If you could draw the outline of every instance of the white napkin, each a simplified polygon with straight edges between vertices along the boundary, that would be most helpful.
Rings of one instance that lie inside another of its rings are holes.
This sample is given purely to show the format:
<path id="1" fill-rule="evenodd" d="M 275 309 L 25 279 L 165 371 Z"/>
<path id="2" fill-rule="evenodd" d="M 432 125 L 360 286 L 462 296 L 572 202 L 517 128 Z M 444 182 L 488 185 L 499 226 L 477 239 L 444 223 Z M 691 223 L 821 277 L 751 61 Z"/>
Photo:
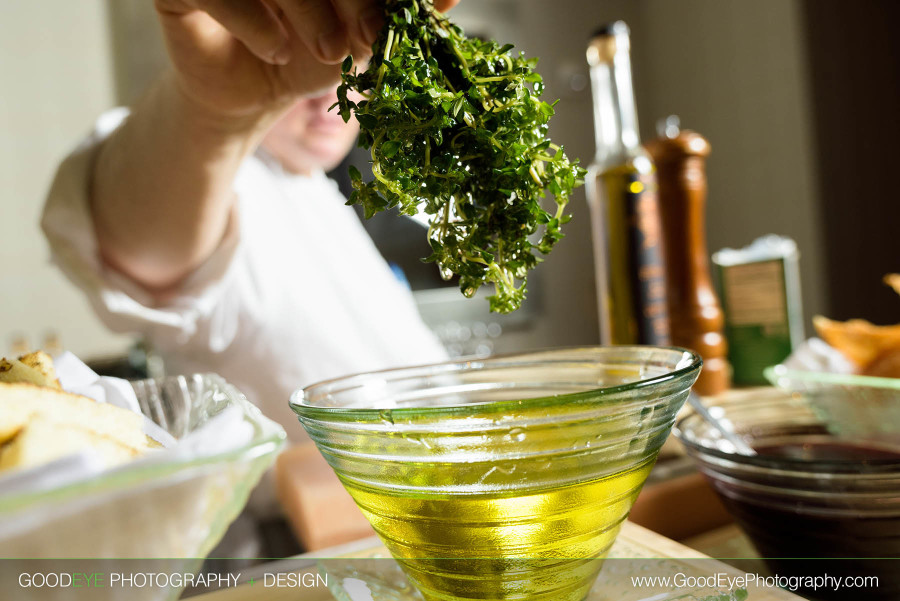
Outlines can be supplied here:
<path id="1" fill-rule="evenodd" d="M 137 398 L 128 380 L 98 375 L 72 353 L 66 351 L 54 358 L 54 365 L 60 383 L 64 390 L 91 398 L 101 403 L 107 403 L 137 413 L 141 412 Z M 177 440 L 146 416 L 143 416 L 143 432 L 166 448 L 175 447 Z"/>
<path id="2" fill-rule="evenodd" d="M 841 353 L 822 340 L 814 337 L 802 342 L 782 364 L 790 370 L 843 374 L 855 374 L 856 367 Z"/>

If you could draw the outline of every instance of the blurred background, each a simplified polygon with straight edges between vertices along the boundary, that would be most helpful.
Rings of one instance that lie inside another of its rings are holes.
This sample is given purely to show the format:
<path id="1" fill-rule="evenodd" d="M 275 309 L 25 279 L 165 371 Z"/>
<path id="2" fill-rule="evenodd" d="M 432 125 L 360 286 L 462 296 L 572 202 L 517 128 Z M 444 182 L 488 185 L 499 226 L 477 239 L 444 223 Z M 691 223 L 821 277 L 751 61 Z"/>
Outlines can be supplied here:
<path id="1" fill-rule="evenodd" d="M 820 313 L 838 319 L 861 317 L 880 323 L 900 323 L 900 299 L 880 282 L 883 274 L 900 269 L 900 203 L 890 178 L 896 167 L 900 89 L 900 38 L 892 30 L 900 16 L 900 2 L 888 0 L 465 0 L 451 14 L 470 33 L 511 42 L 528 55 L 540 57 L 539 69 L 546 83 L 545 100 L 560 98 L 550 135 L 586 166 L 594 154 L 592 107 L 585 50 L 589 35 L 604 22 L 622 18 L 630 25 L 637 105 L 643 140 L 655 136 L 655 122 L 671 114 L 680 115 L 682 127 L 702 133 L 711 143 L 707 229 L 709 251 L 742 246 L 769 232 L 794 238 L 799 246 L 804 320 Z M 134 341 L 106 332 L 78 292 L 53 267 L 37 221 L 56 165 L 108 107 L 132 103 L 166 63 L 151 0 L 5 0 L 0 7 L 0 341 L 0 355 L 21 342 L 27 347 L 62 346 L 85 358 L 121 356 Z M 530 300 L 522 313 L 503 319 L 488 314 L 486 301 L 472 301 L 427 279 L 413 282 L 424 316 L 455 353 L 480 352 L 598 342 L 589 217 L 582 189 L 570 205 L 573 218 L 562 241 L 530 284 Z M 423 255 L 421 233 L 407 252 Z"/>

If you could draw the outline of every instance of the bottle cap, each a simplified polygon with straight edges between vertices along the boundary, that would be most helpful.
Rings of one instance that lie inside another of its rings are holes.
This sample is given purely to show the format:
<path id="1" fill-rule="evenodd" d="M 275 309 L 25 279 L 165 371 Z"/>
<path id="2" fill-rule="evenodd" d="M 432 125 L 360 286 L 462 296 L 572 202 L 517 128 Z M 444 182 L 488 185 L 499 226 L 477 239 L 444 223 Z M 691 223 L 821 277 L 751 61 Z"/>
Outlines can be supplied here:
<path id="1" fill-rule="evenodd" d="M 630 47 L 629 36 L 630 30 L 624 21 L 616 21 L 597 28 L 591 37 L 587 51 L 587 61 L 592 66 L 612 62 L 616 52 L 628 52 Z"/>
<path id="2" fill-rule="evenodd" d="M 682 161 L 690 157 L 707 157 L 710 152 L 709 142 L 701 135 L 691 130 L 681 129 L 680 120 L 677 116 L 671 115 L 657 122 L 657 131 L 659 135 L 656 139 L 648 141 L 645 146 L 652 156 L 658 167 L 663 163 Z"/>
<path id="3" fill-rule="evenodd" d="M 592 34 L 591 38 L 610 36 L 615 36 L 620 34 L 629 35 L 630 31 L 627 25 L 624 21 L 620 20 L 604 24 L 597 28 Z"/>

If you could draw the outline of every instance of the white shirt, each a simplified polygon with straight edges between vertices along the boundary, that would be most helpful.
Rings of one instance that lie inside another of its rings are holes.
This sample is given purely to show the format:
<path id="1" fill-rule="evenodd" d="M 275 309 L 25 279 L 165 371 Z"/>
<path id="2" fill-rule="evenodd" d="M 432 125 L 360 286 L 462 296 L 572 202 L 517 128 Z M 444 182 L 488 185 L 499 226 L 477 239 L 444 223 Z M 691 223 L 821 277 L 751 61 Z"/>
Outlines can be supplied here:
<path id="1" fill-rule="evenodd" d="M 239 388 L 271 418 L 281 423 L 293 441 L 306 437 L 287 403 L 291 392 L 314 382 L 355 372 L 444 360 L 444 349 L 419 318 L 411 293 L 397 280 L 332 180 L 321 173 L 308 177 L 287 174 L 260 155 L 246 159 L 233 185 L 238 198 L 238 219 L 214 254 L 184 281 L 178 294 L 161 307 L 135 282 L 101 262 L 88 206 L 87 191 L 92 161 L 100 142 L 128 116 L 119 108 L 100 117 L 93 135 L 60 165 L 41 220 L 55 260 L 68 277 L 86 293 L 103 322 L 114 331 L 144 335 L 164 359 L 167 373 L 217 372 Z"/>

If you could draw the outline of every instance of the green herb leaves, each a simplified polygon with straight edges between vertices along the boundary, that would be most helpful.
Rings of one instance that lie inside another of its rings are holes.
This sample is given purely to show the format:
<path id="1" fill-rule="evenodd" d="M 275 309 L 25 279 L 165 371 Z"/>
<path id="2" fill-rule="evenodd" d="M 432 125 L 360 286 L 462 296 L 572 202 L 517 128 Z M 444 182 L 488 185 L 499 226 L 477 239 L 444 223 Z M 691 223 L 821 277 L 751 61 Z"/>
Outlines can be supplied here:
<path id="1" fill-rule="evenodd" d="M 361 126 L 360 146 L 371 150 L 374 181 L 365 184 L 358 170 L 350 170 L 354 189 L 348 203 L 361 205 L 367 217 L 393 206 L 409 216 L 424 210 L 430 217 L 428 237 L 433 253 L 425 260 L 436 263 L 446 280 L 458 274 L 461 292 L 471 297 L 485 281 L 495 284 L 495 294 L 490 297 L 491 310 L 504 313 L 517 309 L 525 298 L 527 273 L 541 260 L 531 250 L 546 254 L 563 235 L 560 228 L 570 217 L 563 212 L 573 188 L 581 183 L 584 171 L 547 138 L 548 122 L 555 108 L 538 98 L 544 87 L 540 75 L 533 71 L 536 61 L 510 55 L 513 46 L 466 38 L 460 29 L 434 10 L 429 0 L 385 0 L 386 22 L 373 47 L 374 55 L 365 73 L 357 73 L 349 57 L 343 65 L 343 81 L 338 91 L 338 106 L 345 121 L 355 114 Z M 550 213 L 540 205 L 547 189 L 555 196 L 556 208 Z M 348 93 L 357 90 L 364 98 L 355 102 Z"/>

